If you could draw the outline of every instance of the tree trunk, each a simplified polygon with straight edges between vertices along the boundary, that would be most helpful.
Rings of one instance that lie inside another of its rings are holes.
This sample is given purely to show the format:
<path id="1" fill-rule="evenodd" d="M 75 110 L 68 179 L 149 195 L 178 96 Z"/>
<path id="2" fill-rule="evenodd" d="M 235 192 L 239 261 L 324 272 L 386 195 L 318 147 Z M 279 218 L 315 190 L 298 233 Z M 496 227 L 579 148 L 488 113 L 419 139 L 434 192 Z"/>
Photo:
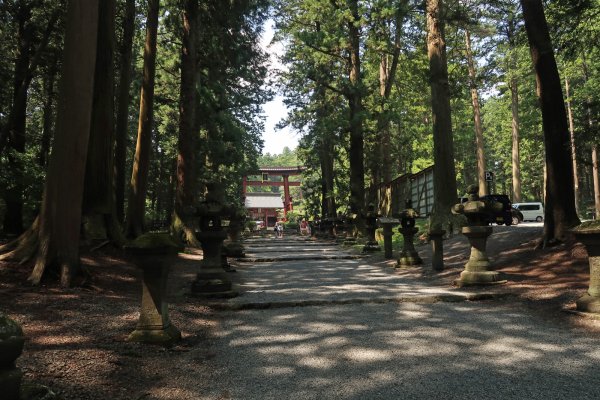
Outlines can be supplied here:
<path id="1" fill-rule="evenodd" d="M 146 35 L 144 51 L 144 68 L 142 86 L 140 98 L 140 106 L 138 126 L 138 132 L 131 180 L 127 213 L 127 224 L 126 235 L 131 238 L 139 236 L 144 230 L 145 206 L 151 149 L 153 120 L 153 108 L 155 73 L 159 4 L 159 0 L 148 0 L 148 10 L 146 24 Z"/>
<path id="2" fill-rule="evenodd" d="M 6 189 L 4 193 L 4 200 L 6 207 L 3 224 L 3 231 L 10 234 L 20 234 L 23 230 L 22 214 L 23 210 L 23 166 L 18 154 L 25 153 L 26 133 L 26 112 L 28 97 L 26 92 L 31 80 L 29 76 L 30 51 L 32 36 L 32 29 L 30 25 L 31 13 L 31 4 L 21 1 L 18 6 L 17 19 L 17 56 L 15 62 L 13 85 L 13 101 L 7 125 L 8 130 L 7 139 L 8 148 L 12 151 L 8 152 L 8 169 L 7 174 L 12 177 L 12 182 Z"/>
<path id="3" fill-rule="evenodd" d="M 512 118 L 511 122 L 512 136 L 512 155 L 511 159 L 512 167 L 512 201 L 515 203 L 521 202 L 522 196 L 520 170 L 520 149 L 519 126 L 519 109 L 518 80 L 516 75 L 517 61 L 515 53 L 517 45 L 516 34 L 515 35 L 517 20 L 511 11 L 509 18 L 506 33 L 510 53 L 507 68 L 509 72 L 507 84 L 511 93 L 511 110 Z"/>
<path id="4" fill-rule="evenodd" d="M 79 243 L 83 189 L 93 97 L 93 86 L 96 54 L 99 0 L 71 0 L 68 5 L 61 84 L 57 115 L 56 135 L 49 162 L 49 167 L 39 219 L 39 247 L 34 269 L 29 279 L 33 284 L 39 284 L 47 266 L 60 267 L 61 285 L 70 286 L 79 265 Z"/>
<path id="5" fill-rule="evenodd" d="M 579 214 L 580 200 L 579 179 L 577 165 L 576 148 L 575 137 L 574 124 L 571 106 L 570 93 L 570 87 L 568 78 L 565 78 L 566 104 L 569 124 L 569 128 L 571 148 L 571 156 L 573 169 L 574 191 L 576 212 Z"/>
<path id="6" fill-rule="evenodd" d="M 595 215 L 596 219 L 600 219 L 600 181 L 598 169 L 599 168 L 598 161 L 598 153 L 597 144 L 592 144 L 592 174 L 594 197 L 594 201 Z M 592 99 L 588 96 L 585 102 L 586 106 L 587 126 L 590 134 L 596 134 L 593 132 L 594 122 L 592 108 Z M 587 83 L 589 79 L 589 70 L 585 53 L 582 56 L 582 64 L 585 82 Z"/>
<path id="7" fill-rule="evenodd" d="M 103 0 L 100 6 L 98 18 L 98 38 L 96 62 L 94 81 L 94 92 L 93 103 L 86 169 L 82 210 L 83 214 L 83 235 L 86 240 L 95 241 L 103 241 L 107 239 L 120 243 L 124 241 L 116 218 L 114 194 L 114 137 L 115 133 L 114 100 L 114 73 L 115 17 L 116 5 L 115 0 Z"/>
<path id="8" fill-rule="evenodd" d="M 600 220 L 600 177 L 599 173 L 598 152 L 598 146 L 594 144 L 592 148 L 592 157 L 593 179 L 594 202 L 595 204 L 595 218 Z"/>
<path id="9" fill-rule="evenodd" d="M 177 181 L 172 229 L 178 236 L 183 238 L 187 243 L 198 247 L 200 244 L 196 238 L 194 231 L 193 216 L 190 211 L 195 202 L 195 171 L 196 165 L 195 156 L 196 142 L 195 119 L 196 95 L 196 41 L 198 0 L 185 0 L 182 21 L 183 25 L 182 34 L 180 97 L 180 114 L 178 144 L 177 171 Z"/>
<path id="10" fill-rule="evenodd" d="M 44 95 L 43 118 L 43 126 L 40 150 L 38 157 L 38 165 L 44 168 L 47 166 L 51 140 L 53 135 L 54 109 L 54 101 L 56 96 L 55 91 L 55 84 L 58 66 L 58 57 L 54 57 L 50 63 L 49 69 L 44 77 Z"/>
<path id="11" fill-rule="evenodd" d="M 349 113 L 350 149 L 349 159 L 350 165 L 350 207 L 352 212 L 358 214 L 357 225 L 359 230 L 362 234 L 364 229 L 363 213 L 366 214 L 364 203 L 365 199 L 364 176 L 364 144 L 363 129 L 364 111 L 362 101 L 362 88 L 361 71 L 360 48 L 360 34 L 358 26 L 355 25 L 360 19 L 357 0 L 351 0 L 349 5 L 353 18 L 348 24 L 349 34 L 349 76 L 350 86 L 347 96 L 349 104 Z"/>
<path id="12" fill-rule="evenodd" d="M 466 28 L 465 30 L 466 52 L 469 76 L 470 88 L 474 119 L 474 123 L 476 143 L 477 171 L 479 190 L 479 195 L 482 196 L 488 194 L 487 186 L 485 178 L 485 159 L 484 150 L 483 131 L 478 93 L 476 79 L 476 72 L 471 47 L 471 42 L 470 33 Z"/>
<path id="13" fill-rule="evenodd" d="M 322 132 L 321 135 L 319 147 L 320 155 L 321 182 L 322 201 L 321 204 L 321 215 L 324 217 L 336 217 L 336 206 L 334 194 L 334 146 L 330 137 L 325 137 L 329 134 L 326 132 Z"/>
<path id="14" fill-rule="evenodd" d="M 511 101 L 512 123 L 512 171 L 513 193 L 513 202 L 517 203 L 522 201 L 521 192 L 520 163 L 520 157 L 519 121 L 519 104 L 517 80 L 513 75 L 510 80 Z"/>
<path id="15" fill-rule="evenodd" d="M 457 200 L 456 176 L 455 172 L 453 142 L 449 89 L 445 39 L 444 34 L 444 22 L 441 17 L 443 5 L 441 0 L 427 0 L 427 21 L 428 33 L 427 40 L 430 74 L 433 122 L 434 156 L 434 209 L 431 222 L 431 229 L 444 229 L 451 219 L 450 208 Z"/>
<path id="16" fill-rule="evenodd" d="M 379 80 L 380 103 L 379 105 L 380 109 L 377 114 L 377 132 L 380 136 L 380 140 L 377 141 L 376 145 L 378 157 L 372 164 L 373 176 L 373 181 L 379 193 L 381 184 L 388 184 L 392 179 L 391 139 L 390 124 L 390 113 L 386 106 L 388 102 L 395 79 L 401 47 L 401 41 L 403 32 L 401 28 L 406 15 L 407 5 L 405 0 L 397 8 L 394 22 L 395 28 L 395 32 L 392 45 L 393 49 L 391 55 L 384 53 L 380 55 Z M 390 201 L 386 190 L 386 195 L 379 198 L 378 210 L 388 212 L 390 207 Z"/>
<path id="17" fill-rule="evenodd" d="M 567 230 L 580 223 L 575 208 L 574 185 L 569 133 L 566 113 L 561 84 L 541 0 L 521 0 L 526 29 L 533 63 L 536 74 L 538 93 L 541 105 L 542 117 L 546 155 L 546 173 L 547 177 L 544 234 L 544 244 L 558 240 L 564 240 Z"/>
<path id="18" fill-rule="evenodd" d="M 125 173 L 128 129 L 131 75 L 132 75 L 132 51 L 135 23 L 135 0 L 127 0 L 125 6 L 125 11 L 123 19 L 123 38 L 120 51 L 121 58 L 120 77 L 118 92 L 116 124 L 115 167 L 115 192 L 116 212 L 117 218 L 120 223 L 124 223 L 125 185 Z"/>

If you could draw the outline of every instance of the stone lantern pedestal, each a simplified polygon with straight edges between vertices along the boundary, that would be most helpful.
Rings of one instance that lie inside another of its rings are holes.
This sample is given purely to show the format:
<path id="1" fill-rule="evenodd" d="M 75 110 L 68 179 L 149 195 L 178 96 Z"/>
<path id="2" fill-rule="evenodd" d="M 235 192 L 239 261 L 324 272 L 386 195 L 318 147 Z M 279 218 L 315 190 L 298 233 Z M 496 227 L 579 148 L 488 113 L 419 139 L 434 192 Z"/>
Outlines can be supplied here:
<path id="1" fill-rule="evenodd" d="M 432 269 L 436 271 L 443 271 L 444 267 L 443 254 L 443 237 L 447 231 L 439 229 L 433 229 L 428 232 L 428 236 L 432 247 Z"/>
<path id="2" fill-rule="evenodd" d="M 590 271 L 590 280 L 588 290 L 586 294 L 577 300 L 576 305 L 578 311 L 596 313 L 600 313 L 600 221 L 591 221 L 581 224 L 572 231 L 575 235 L 577 240 L 584 244 L 588 253 L 588 259 Z"/>
<path id="3" fill-rule="evenodd" d="M 343 216 L 339 215 L 335 221 L 335 236 L 336 242 L 341 244 L 342 243 L 346 240 L 347 234 L 347 228 L 346 223 Z"/>
<path id="4" fill-rule="evenodd" d="M 166 234 L 145 234 L 125 246 L 125 251 L 142 272 L 142 295 L 139 319 L 135 330 L 128 336 L 128 340 L 132 341 L 166 345 L 170 345 L 181 339 L 181 333 L 170 321 L 168 310 L 168 304 L 166 300 L 168 276 L 171 264 L 175 260 L 178 253 L 182 248 L 170 239 Z"/>
<path id="5" fill-rule="evenodd" d="M 193 294 L 205 297 L 234 297 L 238 294 L 233 289 L 233 285 L 228 273 L 223 269 L 222 253 L 223 242 L 227 235 L 225 231 L 221 230 L 215 231 L 207 231 L 198 233 L 197 236 L 201 243 L 203 252 L 203 258 L 200 262 L 200 270 L 197 274 L 196 280 L 192 283 L 192 290 Z"/>
<path id="6" fill-rule="evenodd" d="M 392 259 L 393 257 L 392 240 L 393 232 L 392 228 L 400 223 L 399 219 L 393 218 L 387 218 L 383 217 L 378 219 L 378 224 L 383 228 L 384 246 L 384 257 L 387 259 Z"/>
<path id="7" fill-rule="evenodd" d="M 414 227 L 402 227 L 398 230 L 403 236 L 403 248 L 400 254 L 398 262 L 398 266 L 406 266 L 419 265 L 423 263 L 423 262 L 418 253 L 415 249 L 414 244 L 414 236 L 418 233 L 418 228 Z"/>
<path id="8" fill-rule="evenodd" d="M 243 227 L 244 221 L 244 217 L 240 215 L 235 211 L 230 218 L 230 222 L 228 228 L 228 241 L 226 241 L 224 246 L 226 254 L 230 257 L 234 257 L 238 258 L 245 257 L 245 249 L 241 241 L 241 234 Z"/>
<path id="9" fill-rule="evenodd" d="M 354 215 L 349 216 L 346 221 L 346 236 L 343 245 L 350 246 L 354 246 L 357 242 L 356 233 L 357 229 L 356 224 L 357 214 L 352 214 Z"/>
<path id="10" fill-rule="evenodd" d="M 0 313 L 0 392 L 2 399 L 11 400 L 20 400 L 20 393 L 22 377 L 23 375 L 19 368 L 16 368 L 15 362 L 22 352 L 24 344 L 24 338 L 22 328 L 14 321 L 4 314 Z"/>
<path id="11" fill-rule="evenodd" d="M 325 218 L 321 219 L 320 218 L 317 230 L 315 236 L 320 239 L 333 239 L 335 236 L 335 219 L 328 217 Z"/>
<path id="12" fill-rule="evenodd" d="M 486 253 L 486 245 L 488 237 L 492 234 L 493 230 L 491 226 L 468 226 L 462 228 L 462 233 L 468 238 L 471 248 L 470 256 L 463 272 L 461 272 L 460 277 L 456 282 L 458 286 L 481 284 L 502 283 L 499 272 L 489 270 L 490 263 Z"/>

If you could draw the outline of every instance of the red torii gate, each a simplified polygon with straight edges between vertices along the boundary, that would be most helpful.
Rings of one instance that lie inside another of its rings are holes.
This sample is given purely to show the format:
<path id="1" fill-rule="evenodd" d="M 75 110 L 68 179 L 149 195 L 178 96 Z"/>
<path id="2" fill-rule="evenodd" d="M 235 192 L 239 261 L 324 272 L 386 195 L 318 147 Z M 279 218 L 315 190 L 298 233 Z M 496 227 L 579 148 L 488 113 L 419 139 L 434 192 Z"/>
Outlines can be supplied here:
<path id="1" fill-rule="evenodd" d="M 300 186 L 301 182 L 289 182 L 289 176 L 300 175 L 306 168 L 302 166 L 298 166 L 296 167 L 265 167 L 259 168 L 257 175 L 262 175 L 262 181 L 249 181 L 247 176 L 243 176 L 243 196 L 246 197 L 247 187 L 250 186 L 284 186 L 284 215 L 287 216 L 287 212 L 293 210 L 293 208 L 289 188 L 291 186 Z M 283 182 L 277 181 L 272 181 L 268 180 L 268 175 L 283 176 Z"/>

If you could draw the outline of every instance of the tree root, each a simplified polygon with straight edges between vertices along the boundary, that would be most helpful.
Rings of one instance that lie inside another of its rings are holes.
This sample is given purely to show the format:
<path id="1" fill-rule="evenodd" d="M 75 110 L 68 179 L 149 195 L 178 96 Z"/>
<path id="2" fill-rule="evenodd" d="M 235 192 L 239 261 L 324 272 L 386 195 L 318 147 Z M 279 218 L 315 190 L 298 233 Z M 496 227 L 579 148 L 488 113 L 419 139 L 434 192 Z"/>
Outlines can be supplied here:
<path id="1" fill-rule="evenodd" d="M 200 241 L 196 237 L 194 229 L 191 223 L 186 224 L 176 213 L 173 214 L 172 223 L 170 229 L 171 233 L 175 238 L 179 238 L 183 243 L 191 247 L 201 248 Z"/>
<path id="2" fill-rule="evenodd" d="M 15 260 L 21 265 L 27 262 L 33 258 L 37 251 L 38 246 L 39 220 L 37 217 L 29 229 L 28 229 L 16 239 L 0 247 L 0 260 Z"/>

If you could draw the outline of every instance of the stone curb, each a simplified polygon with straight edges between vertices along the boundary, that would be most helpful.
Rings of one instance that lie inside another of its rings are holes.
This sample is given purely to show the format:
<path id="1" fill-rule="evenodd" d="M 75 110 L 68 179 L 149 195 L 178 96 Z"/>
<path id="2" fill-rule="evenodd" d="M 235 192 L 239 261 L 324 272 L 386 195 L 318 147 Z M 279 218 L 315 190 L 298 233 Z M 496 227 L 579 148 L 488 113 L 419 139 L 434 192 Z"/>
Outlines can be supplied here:
<path id="1" fill-rule="evenodd" d="M 412 303 L 421 304 L 430 304 L 442 302 L 449 303 L 455 303 L 469 301 L 500 300 L 513 296 L 515 294 L 508 292 L 486 292 L 482 293 L 448 294 L 435 295 L 411 296 L 376 298 L 356 298 L 333 300 L 302 300 L 280 301 L 266 302 L 234 303 L 219 303 L 215 302 L 205 303 L 206 306 L 218 311 L 232 311 L 255 310 L 318 306 L 337 305 L 366 304 Z"/>
<path id="2" fill-rule="evenodd" d="M 325 255 L 305 256 L 294 256 L 272 257 L 254 257 L 236 258 L 235 260 L 236 262 L 245 263 L 270 262 L 287 261 L 302 261 L 325 260 L 352 260 L 361 259 L 365 257 L 364 255 L 352 255 L 333 255 L 329 256 Z"/>

